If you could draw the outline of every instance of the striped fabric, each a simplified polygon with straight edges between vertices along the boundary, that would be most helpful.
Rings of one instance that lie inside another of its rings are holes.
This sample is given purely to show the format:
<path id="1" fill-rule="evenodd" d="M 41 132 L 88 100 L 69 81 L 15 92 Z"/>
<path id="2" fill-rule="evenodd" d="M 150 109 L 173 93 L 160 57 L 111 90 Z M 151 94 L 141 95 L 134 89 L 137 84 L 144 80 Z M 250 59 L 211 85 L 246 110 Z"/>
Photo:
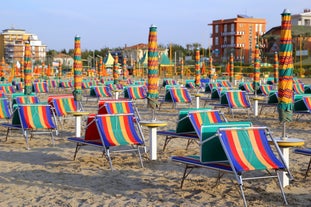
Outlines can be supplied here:
<path id="1" fill-rule="evenodd" d="M 295 93 L 296 94 L 304 94 L 304 84 L 302 83 L 297 83 L 293 84 L 293 89 Z"/>
<path id="2" fill-rule="evenodd" d="M 109 101 L 105 102 L 105 105 L 104 105 L 108 114 L 123 114 L 134 113 L 134 111 L 133 102 L 129 101 L 116 101 L 110 102 Z"/>
<path id="3" fill-rule="evenodd" d="M 59 82 L 61 83 L 59 84 L 61 88 L 72 88 L 73 86 L 72 81 L 61 81 L 63 82 Z"/>
<path id="4" fill-rule="evenodd" d="M 74 96 L 69 96 L 65 97 L 61 97 L 55 98 L 53 100 L 53 105 L 55 110 L 55 114 L 58 116 L 66 116 L 68 111 L 77 111 L 77 105 L 73 97 Z"/>
<path id="5" fill-rule="evenodd" d="M 121 115 L 97 115 L 96 118 L 96 122 L 99 133 L 102 140 L 102 141 L 107 148 L 111 146 L 132 145 L 139 145 L 145 143 L 140 138 L 136 132 L 133 120 L 133 114 L 125 114 Z"/>
<path id="6" fill-rule="evenodd" d="M 202 124 L 212 124 L 219 123 L 223 122 L 223 121 L 220 116 L 219 111 L 214 110 L 211 110 L 207 111 L 193 111 L 189 112 L 189 118 L 195 130 L 199 137 L 201 137 L 201 128 Z"/>
<path id="7" fill-rule="evenodd" d="M 168 89 L 170 93 L 172 100 L 175 103 L 191 103 L 192 100 L 189 92 L 187 88 L 171 88 L 169 89 Z"/>
<path id="8" fill-rule="evenodd" d="M 21 122 L 23 129 L 55 129 L 56 127 L 55 123 L 53 121 L 51 110 L 49 105 L 44 105 L 31 104 L 27 105 L 19 105 L 18 109 Z"/>
<path id="9" fill-rule="evenodd" d="M 15 90 L 13 86 L 11 85 L 2 85 L 4 86 L 0 86 L 0 90 L 4 91 L 5 94 L 11 94 L 15 93 Z"/>
<path id="10" fill-rule="evenodd" d="M 164 86 L 167 85 L 177 85 L 177 84 L 176 80 L 172 79 L 166 79 L 165 82 Z"/>
<path id="11" fill-rule="evenodd" d="M 193 82 L 189 82 L 186 84 L 186 88 L 193 89 L 195 89 L 195 83 Z"/>
<path id="12" fill-rule="evenodd" d="M 33 83 L 33 91 L 36 93 L 48 93 L 48 84 L 45 82 L 36 82 L 38 83 Z"/>
<path id="13" fill-rule="evenodd" d="M 24 95 L 26 96 L 19 96 L 15 97 L 15 103 L 18 104 L 28 104 L 39 103 L 39 98 L 36 96 L 28 96 Z"/>
<path id="14" fill-rule="evenodd" d="M 142 86 L 130 86 L 128 87 L 127 88 L 128 98 L 131 99 L 135 100 L 138 99 L 144 99 L 148 96 L 147 95 L 145 88 Z"/>
<path id="15" fill-rule="evenodd" d="M 15 84 L 16 90 L 18 91 L 22 91 L 24 89 L 24 85 L 23 82 L 19 82 Z"/>
<path id="16" fill-rule="evenodd" d="M 3 90 L 0 90 L 0 98 L 6 98 L 6 96 Z"/>
<path id="17" fill-rule="evenodd" d="M 48 86 L 51 88 L 56 88 L 58 84 L 56 80 L 47 80 Z"/>
<path id="18" fill-rule="evenodd" d="M 268 96 L 271 90 L 273 90 L 273 85 L 267 85 L 269 84 L 265 85 L 260 85 L 259 88 L 260 92 L 261 91 L 264 96 Z"/>
<path id="19" fill-rule="evenodd" d="M 82 89 L 87 89 L 91 88 L 92 84 L 92 82 L 88 82 L 84 81 L 82 83 Z"/>
<path id="20" fill-rule="evenodd" d="M 231 162 L 234 168 L 238 174 L 244 171 L 258 170 L 275 169 L 280 169 L 285 168 L 281 161 L 278 160 L 274 154 L 267 139 L 265 129 L 261 128 L 247 128 L 245 129 L 228 129 L 230 130 L 223 129 L 219 130 L 219 137 L 221 141 L 228 158 Z"/>
<path id="21" fill-rule="evenodd" d="M 250 106 L 250 104 L 246 96 L 246 95 L 245 91 L 228 91 L 227 90 L 226 95 L 228 102 L 229 107 L 234 109 L 235 108 L 249 108 Z"/>
<path id="22" fill-rule="evenodd" d="M 243 86 L 245 91 L 249 93 L 254 93 L 254 89 L 252 85 L 252 83 L 248 82 L 246 83 L 244 83 Z"/>
<path id="23" fill-rule="evenodd" d="M 218 80 L 217 83 L 218 83 L 223 87 L 232 87 L 231 83 L 227 80 Z"/>
<path id="24" fill-rule="evenodd" d="M 303 101 L 306 107 L 310 114 L 311 110 L 311 97 L 309 96 L 305 96 L 304 98 L 303 96 Z"/>
<path id="25" fill-rule="evenodd" d="M 103 86 L 95 86 L 93 87 L 92 88 L 93 92 L 94 91 L 96 97 L 101 98 L 108 97 L 112 97 L 111 91 L 110 91 L 109 87 Z"/>
<path id="26" fill-rule="evenodd" d="M 9 107 L 9 103 L 8 99 L 4 98 L 0 98 L 0 119 L 9 119 L 11 117 L 11 113 Z"/>

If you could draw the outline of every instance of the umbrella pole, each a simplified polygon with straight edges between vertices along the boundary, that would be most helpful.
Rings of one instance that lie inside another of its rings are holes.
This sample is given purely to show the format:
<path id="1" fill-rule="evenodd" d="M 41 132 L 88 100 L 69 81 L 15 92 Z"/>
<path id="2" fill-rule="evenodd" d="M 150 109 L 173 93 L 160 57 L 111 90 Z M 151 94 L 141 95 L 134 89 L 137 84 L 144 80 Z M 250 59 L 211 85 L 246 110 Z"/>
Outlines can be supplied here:
<path id="1" fill-rule="evenodd" d="M 284 140 L 288 139 L 287 138 L 286 133 L 286 123 L 284 120 L 283 125 L 282 138 Z"/>

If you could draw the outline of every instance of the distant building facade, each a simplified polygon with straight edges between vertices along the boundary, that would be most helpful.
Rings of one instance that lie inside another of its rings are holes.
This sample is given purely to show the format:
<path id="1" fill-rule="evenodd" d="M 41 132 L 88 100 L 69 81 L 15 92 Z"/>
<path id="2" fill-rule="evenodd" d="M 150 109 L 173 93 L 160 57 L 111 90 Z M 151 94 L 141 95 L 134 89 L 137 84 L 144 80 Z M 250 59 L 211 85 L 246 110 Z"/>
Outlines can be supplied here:
<path id="1" fill-rule="evenodd" d="M 209 25 L 212 26 L 212 32 L 211 36 L 212 40 L 212 56 L 215 62 L 227 62 L 229 59 L 231 53 L 233 53 L 234 59 L 239 62 L 248 64 L 252 63 L 254 57 L 254 53 L 256 44 L 261 44 L 259 41 L 261 35 L 265 33 L 266 29 L 266 20 L 259 18 L 254 18 L 242 15 L 237 15 L 237 18 L 227 19 L 215 20 Z"/>
<path id="2" fill-rule="evenodd" d="M 141 44 L 132 45 L 134 46 L 129 46 L 125 45 L 124 49 L 122 51 L 122 55 L 125 57 L 127 57 L 127 60 L 130 61 L 130 65 L 134 65 L 135 61 L 136 63 L 138 62 L 143 58 L 145 53 L 148 53 L 148 44 L 147 44 L 139 43 Z M 168 55 L 168 49 L 158 47 L 158 55 L 160 58 L 162 54 Z"/>
<path id="3" fill-rule="evenodd" d="M 292 25 L 303 26 L 310 26 L 311 28 L 311 10 L 309 9 L 304 9 L 303 13 L 297 14 L 292 15 L 291 18 Z"/>
<path id="4" fill-rule="evenodd" d="M 16 29 L 12 28 L 12 29 L 4 29 L 0 35 L 0 58 L 4 57 L 6 63 L 11 64 L 15 64 L 18 62 L 22 63 L 24 56 L 24 50 L 25 44 L 28 40 L 31 46 L 32 58 L 34 61 L 43 62 L 46 60 L 46 54 L 47 46 L 42 44 L 37 35 L 33 34 L 26 33 L 26 31 L 22 29 Z"/>

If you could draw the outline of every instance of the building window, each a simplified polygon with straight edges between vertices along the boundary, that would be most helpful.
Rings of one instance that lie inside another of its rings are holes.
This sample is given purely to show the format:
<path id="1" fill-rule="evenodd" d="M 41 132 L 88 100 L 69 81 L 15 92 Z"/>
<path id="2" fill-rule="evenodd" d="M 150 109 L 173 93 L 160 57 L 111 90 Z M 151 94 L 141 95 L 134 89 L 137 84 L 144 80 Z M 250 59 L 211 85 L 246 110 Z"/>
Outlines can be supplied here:
<path id="1" fill-rule="evenodd" d="M 232 22 L 231 27 L 231 32 L 234 32 L 235 30 L 235 26 Z"/>
<path id="2" fill-rule="evenodd" d="M 305 27 L 306 26 L 310 26 L 311 24 L 310 23 L 310 19 L 305 19 L 304 22 Z"/>
<path id="3" fill-rule="evenodd" d="M 227 32 L 227 24 L 225 24 L 224 27 L 224 32 Z"/>
<path id="4" fill-rule="evenodd" d="M 215 33 L 218 33 L 219 31 L 219 25 L 215 25 Z"/>
<path id="5" fill-rule="evenodd" d="M 217 37 L 215 37 L 215 45 L 219 45 L 219 38 Z"/>

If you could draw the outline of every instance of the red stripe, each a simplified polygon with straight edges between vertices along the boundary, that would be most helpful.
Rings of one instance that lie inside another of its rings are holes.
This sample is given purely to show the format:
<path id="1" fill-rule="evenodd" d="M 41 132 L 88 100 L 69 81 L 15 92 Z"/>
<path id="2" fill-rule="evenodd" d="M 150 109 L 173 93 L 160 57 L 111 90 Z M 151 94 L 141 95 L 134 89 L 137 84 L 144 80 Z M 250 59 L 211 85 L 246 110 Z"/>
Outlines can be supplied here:
<path id="1" fill-rule="evenodd" d="M 113 142 L 111 133 L 108 133 L 112 130 L 110 129 L 108 129 L 108 124 L 107 124 L 108 122 L 107 117 L 100 117 L 102 122 L 103 131 L 105 132 L 109 132 L 104 134 L 106 135 L 106 139 L 108 142 L 110 146 L 115 146 L 117 145 Z"/>

